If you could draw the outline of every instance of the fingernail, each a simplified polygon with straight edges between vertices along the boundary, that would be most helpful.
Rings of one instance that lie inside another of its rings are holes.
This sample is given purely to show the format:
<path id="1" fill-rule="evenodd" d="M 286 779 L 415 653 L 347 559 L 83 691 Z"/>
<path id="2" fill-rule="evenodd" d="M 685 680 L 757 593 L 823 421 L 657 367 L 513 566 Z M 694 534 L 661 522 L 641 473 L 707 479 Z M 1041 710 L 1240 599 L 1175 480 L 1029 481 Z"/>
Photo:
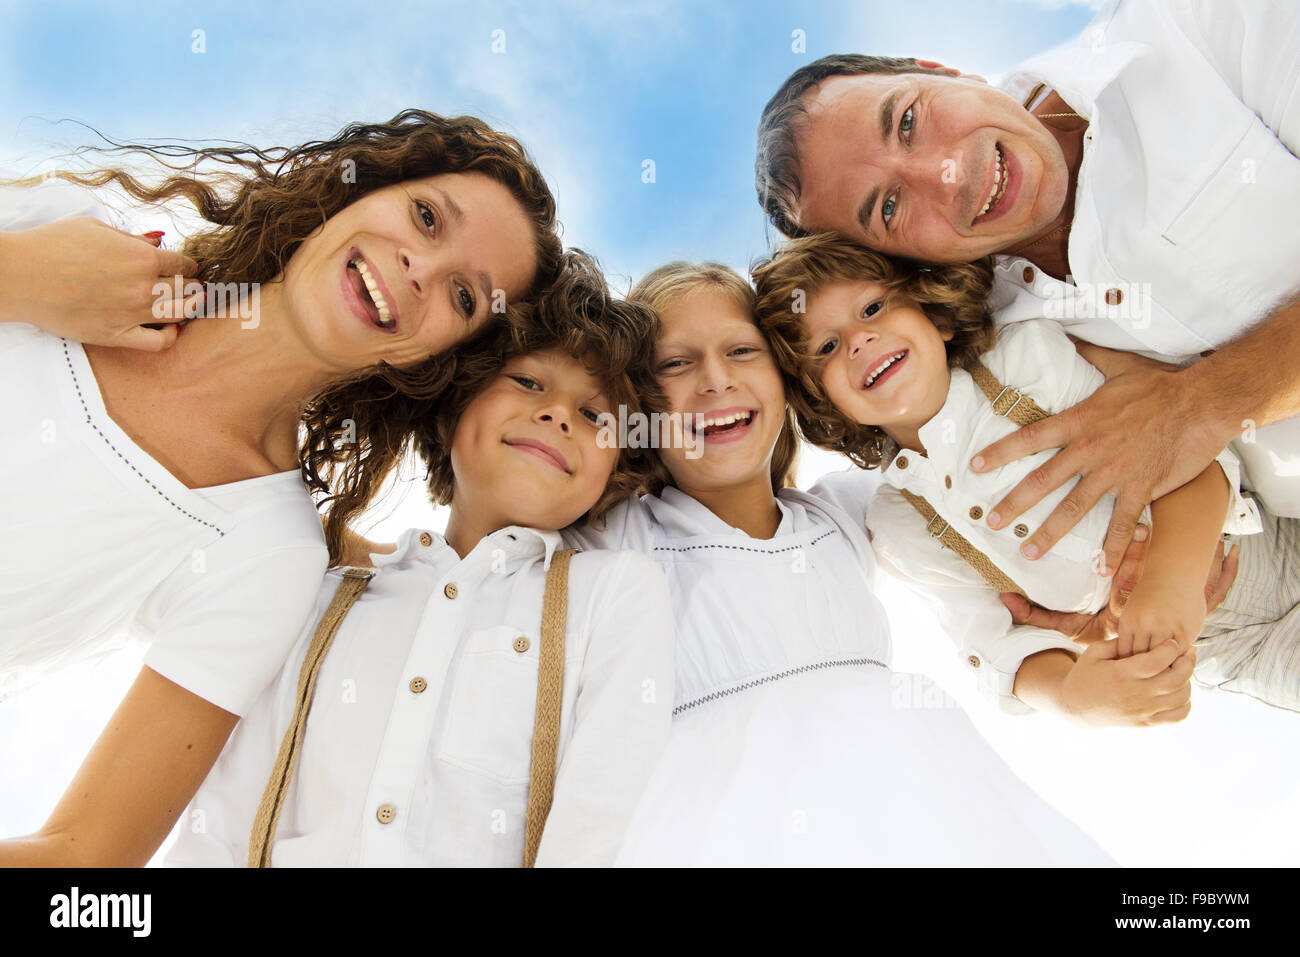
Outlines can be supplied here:
<path id="1" fill-rule="evenodd" d="M 1036 559 L 1039 555 L 1039 551 L 1038 547 L 1032 544 L 1026 544 L 1021 550 L 1024 556 L 1029 559 Z"/>
<path id="2" fill-rule="evenodd" d="M 995 511 L 989 513 L 987 521 L 988 521 L 989 526 L 995 529 L 999 527 L 1001 520 L 1000 514 Z"/>
<path id="3" fill-rule="evenodd" d="M 1140 542 L 1146 540 L 1149 534 L 1147 526 L 1143 525 L 1139 525 L 1134 534 L 1134 539 Z"/>
<path id="4" fill-rule="evenodd" d="M 165 231 L 159 230 L 154 231 L 150 231 L 143 234 L 146 237 L 155 240 L 160 240 L 165 235 Z"/>
<path id="5" fill-rule="evenodd" d="M 971 468 L 977 471 L 982 470 L 984 466 L 984 459 L 980 456 L 975 456 L 971 461 Z"/>

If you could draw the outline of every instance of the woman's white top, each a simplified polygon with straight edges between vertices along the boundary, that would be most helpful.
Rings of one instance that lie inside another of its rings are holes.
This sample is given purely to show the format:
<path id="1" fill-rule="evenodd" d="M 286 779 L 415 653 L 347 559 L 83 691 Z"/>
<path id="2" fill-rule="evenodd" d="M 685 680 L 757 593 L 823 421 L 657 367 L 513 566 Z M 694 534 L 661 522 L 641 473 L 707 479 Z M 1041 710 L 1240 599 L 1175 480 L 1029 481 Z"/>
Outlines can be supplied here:
<path id="1" fill-rule="evenodd" d="M 580 547 L 634 549 L 654 557 L 665 569 L 673 608 L 678 610 L 676 629 L 677 653 L 676 708 L 679 713 L 752 686 L 810 671 L 843 666 L 888 667 L 891 651 L 887 617 L 871 589 L 875 566 L 862 522 L 852 523 L 831 494 L 784 489 L 776 496 L 781 520 L 774 538 L 760 541 L 727 524 L 705 506 L 672 486 L 657 496 L 631 498 L 612 509 L 603 531 L 587 525 L 564 530 L 565 538 Z M 871 490 L 867 484 L 830 477 L 827 482 L 849 496 L 860 496 L 855 506 L 861 515 Z"/>
<path id="2" fill-rule="evenodd" d="M 999 322 L 1039 316 L 1059 320 L 1081 339 L 1182 364 L 1240 337 L 1300 289 L 1300 234 L 1292 222 L 1300 197 L 1300 6 L 1293 0 L 1128 0 L 1107 4 L 1076 41 L 1038 56 L 1012 70 L 1002 85 L 1019 103 L 1038 81 L 1052 86 L 1073 110 L 1088 118 L 1068 247 L 1070 281 L 1060 282 L 1021 257 L 1000 257 L 992 302 Z M 1300 517 L 1300 415 L 1260 428 L 1242 424 L 1243 437 L 1233 443 L 1255 489 L 1271 513 Z"/>
<path id="3" fill-rule="evenodd" d="M 677 633 L 677 705 L 668 745 L 632 820 L 616 863 L 621 866 L 875 866 L 1104 865 L 1110 861 L 1091 840 L 1034 794 L 991 749 L 957 705 L 923 676 L 889 671 L 891 648 L 888 616 L 873 592 L 874 565 L 863 519 L 875 477 L 857 470 L 826 476 L 807 492 L 785 489 L 777 494 L 781 522 L 773 539 L 753 539 L 675 488 L 619 506 L 605 530 L 565 529 L 571 541 L 636 548 L 656 558 L 666 571 Z"/>
<path id="4" fill-rule="evenodd" d="M 273 866 L 519 866 L 522 860 L 546 570 L 561 541 L 558 533 L 511 526 L 488 535 L 462 561 L 441 535 L 414 528 L 402 534 L 394 553 L 372 555 L 377 573 L 343 620 L 320 669 L 298 768 L 281 813 L 271 859 Z M 611 864 L 638 799 L 669 735 L 672 694 L 672 620 L 663 575 L 653 562 L 629 551 L 576 554 L 570 563 L 560 737 L 554 798 L 538 853 L 538 866 Z M 327 575 L 315 611 L 278 678 L 241 722 L 187 813 L 167 865 L 245 865 L 252 822 L 296 704 L 298 676 L 319 615 L 326 610 L 342 578 L 338 568 Z"/>
<path id="5" fill-rule="evenodd" d="M 118 647 L 130 637 L 150 643 L 143 662 L 159 674 L 227 711 L 240 715 L 277 671 L 311 609 L 329 559 L 317 511 L 297 470 L 208 488 L 189 489 L 140 448 L 109 416 L 82 346 L 23 323 L 1 323 L 0 334 L 0 514 L 0 700 L 59 666 Z M 92 212 L 77 191 L 41 187 L 35 192 L 60 197 L 47 206 L 22 190 L 0 190 L 0 225 L 35 225 L 66 212 Z"/>
<path id="6" fill-rule="evenodd" d="M 1025 657 L 1054 647 L 1078 653 L 1079 647 L 1058 632 L 1026 625 L 1015 625 L 997 593 L 961 558 L 929 534 L 926 522 L 899 490 L 924 497 L 946 522 L 1042 606 L 1063 611 L 1095 613 L 1107 603 L 1112 579 L 1101 577 L 1102 549 L 1116 499 L 1105 495 L 1048 553 L 1031 562 L 1018 550 L 1078 481 L 1077 475 L 1010 524 L 994 531 L 987 523 L 987 513 L 1032 470 L 1054 454 L 1050 450 L 1020 459 L 990 473 L 974 473 L 967 465 L 975 453 L 1017 429 L 1016 423 L 993 412 L 992 404 L 964 369 L 952 369 L 948 395 L 940 412 L 918 431 L 925 455 L 902 448 L 880 472 L 885 483 L 868 507 L 867 520 L 881 567 L 895 574 L 930 599 L 941 622 L 982 691 L 1012 714 L 1033 710 L 1011 694 L 1016 673 Z M 1004 386 L 1021 390 L 1048 413 L 1057 413 L 1083 400 L 1105 382 L 1101 373 L 1079 355 L 1059 324 L 1046 320 L 1028 320 L 999 327 L 995 346 L 980 359 Z M 1261 526 L 1256 504 L 1240 494 L 1240 462 L 1226 449 L 1217 458 L 1233 491 L 1222 530 L 1236 534 L 1258 533 Z"/>

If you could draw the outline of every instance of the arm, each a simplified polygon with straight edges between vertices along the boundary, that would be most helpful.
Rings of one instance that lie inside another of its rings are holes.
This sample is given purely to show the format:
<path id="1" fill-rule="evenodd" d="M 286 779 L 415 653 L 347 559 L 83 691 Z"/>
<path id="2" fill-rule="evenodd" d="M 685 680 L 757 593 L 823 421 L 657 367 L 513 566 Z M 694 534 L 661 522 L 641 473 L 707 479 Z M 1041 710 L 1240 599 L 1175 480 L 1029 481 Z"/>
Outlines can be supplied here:
<path id="1" fill-rule="evenodd" d="M 1182 651 L 1188 651 L 1201 632 L 1206 615 L 1206 597 L 1201 584 L 1215 554 L 1216 542 L 1221 542 L 1222 518 L 1229 500 L 1228 480 L 1218 463 L 1214 463 L 1187 484 L 1152 503 L 1153 538 L 1146 568 L 1118 622 L 1118 658 L 1146 651 L 1169 637 L 1177 641 Z"/>
<path id="2" fill-rule="evenodd" d="M 1181 368 L 1081 343 L 1078 351 L 1107 376 L 1107 382 L 1090 397 L 1059 414 L 1024 427 L 980 451 L 970 465 L 979 473 L 1043 450 L 1062 450 L 1032 472 L 994 508 L 1001 528 L 1074 476 L 1082 478 L 1025 545 L 1044 553 L 1107 493 L 1116 492 L 1117 500 L 1104 547 L 1106 567 L 1116 567 L 1146 505 L 1197 477 L 1229 443 L 1253 424 L 1256 428 L 1300 413 L 1300 380 L 1292 371 L 1300 362 L 1300 299 L 1283 306 L 1250 332 L 1192 366 Z"/>
<path id="3" fill-rule="evenodd" d="M 92 344 L 159 351 L 174 343 L 178 326 L 172 322 L 155 329 L 145 327 L 167 318 L 194 315 L 203 298 L 202 287 L 191 281 L 189 297 L 184 296 L 187 284 L 179 279 L 182 296 L 175 295 L 178 277 L 198 275 L 197 262 L 180 254 L 156 248 L 161 236 L 135 237 L 90 217 L 78 217 L 14 232 L 0 232 L 0 321 L 28 322 L 58 336 Z"/>
<path id="4" fill-rule="evenodd" d="M 215 762 L 238 718 L 144 667 L 49 818 L 39 831 L 28 837 L 0 841 L 0 866 L 14 867 L 49 866 L 144 866 L 157 850 Z"/>

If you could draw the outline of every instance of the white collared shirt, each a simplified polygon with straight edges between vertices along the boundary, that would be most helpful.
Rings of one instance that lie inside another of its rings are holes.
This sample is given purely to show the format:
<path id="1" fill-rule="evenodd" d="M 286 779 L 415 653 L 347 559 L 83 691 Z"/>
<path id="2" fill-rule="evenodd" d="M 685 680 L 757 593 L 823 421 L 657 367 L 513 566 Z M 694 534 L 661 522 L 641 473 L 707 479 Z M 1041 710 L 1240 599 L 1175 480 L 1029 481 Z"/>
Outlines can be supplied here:
<path id="1" fill-rule="evenodd" d="M 522 858 L 536 695 L 545 572 L 561 538 L 558 533 L 511 526 L 486 536 L 462 561 L 438 534 L 411 528 L 401 536 L 395 553 L 371 556 L 378 572 L 341 624 L 320 670 L 297 773 L 287 793 L 272 854 L 272 866 L 519 866 Z M 561 727 L 554 799 L 538 853 L 537 865 L 602 865 L 612 863 L 632 811 L 668 737 L 672 702 L 672 622 L 663 575 L 653 562 L 629 551 L 575 554 L 570 564 Z M 316 625 L 312 619 L 275 683 L 241 722 L 186 814 L 186 825 L 166 860 L 168 865 L 244 865 L 253 819 L 295 705 L 299 671 Z M 328 573 L 318 601 L 317 614 L 326 610 L 341 580 L 340 568 Z"/>
<path id="2" fill-rule="evenodd" d="M 1300 233 L 1294 222 L 1300 200 L 1300 4 L 1284 0 L 1123 0 L 1104 9 L 1076 42 L 1023 63 L 1005 80 L 1004 89 L 1020 101 L 1040 80 L 1052 86 L 1072 109 L 1088 119 L 1068 251 L 1072 283 L 1055 280 L 1022 257 L 999 256 L 992 305 L 999 323 L 1041 317 L 1059 320 L 1076 336 L 1099 345 L 1184 364 L 1239 337 L 1300 288 Z M 1243 422 L 1244 438 L 1234 443 L 1252 486 L 1274 513 L 1300 517 L 1300 420 L 1300 415 L 1254 431 Z"/>
<path id="3" fill-rule="evenodd" d="M 1019 549 L 1078 481 L 1077 476 L 1005 527 L 994 531 L 987 523 L 987 513 L 1053 451 L 1043 451 L 982 475 L 967 467 L 973 454 L 1018 428 L 1012 421 L 995 413 L 989 400 L 965 370 L 952 369 L 949 392 L 941 411 L 918 431 L 925 455 L 901 448 L 881 473 L 885 483 L 866 511 L 879 563 L 927 596 L 979 687 L 1013 714 L 1032 710 L 1011 695 L 1016 673 L 1026 656 L 1056 647 L 1077 652 L 1078 648 L 1058 632 L 1013 624 L 997 593 L 960 557 L 937 540 L 945 522 L 1024 590 L 1033 602 L 1057 610 L 1094 613 L 1107 603 L 1111 580 L 1097 574 L 1115 498 L 1107 494 L 1047 553 L 1033 562 L 1020 555 Z M 1102 374 L 1079 356 L 1059 325 L 1042 319 L 999 326 L 996 345 L 980 359 L 999 381 L 1030 396 L 1043 410 L 1054 414 L 1083 400 L 1103 383 Z M 1239 494 L 1240 468 L 1231 450 L 1217 457 L 1232 490 L 1223 530 L 1237 535 L 1260 531 L 1260 518 L 1254 503 Z M 899 489 L 924 497 L 939 514 L 932 530 Z"/>
<path id="4" fill-rule="evenodd" d="M 887 615 L 873 591 L 875 563 L 864 527 L 865 507 L 875 487 L 870 477 L 860 473 L 847 483 L 828 476 L 811 490 L 781 489 L 776 498 L 781 520 L 772 539 L 756 539 L 728 524 L 695 499 L 670 485 L 657 496 L 631 498 L 612 509 L 605 528 L 571 527 L 564 530 L 566 540 L 580 547 L 634 549 L 655 558 L 667 577 L 676 634 L 676 705 L 678 714 L 762 684 L 801 674 L 811 669 L 888 667 L 892 653 Z"/>

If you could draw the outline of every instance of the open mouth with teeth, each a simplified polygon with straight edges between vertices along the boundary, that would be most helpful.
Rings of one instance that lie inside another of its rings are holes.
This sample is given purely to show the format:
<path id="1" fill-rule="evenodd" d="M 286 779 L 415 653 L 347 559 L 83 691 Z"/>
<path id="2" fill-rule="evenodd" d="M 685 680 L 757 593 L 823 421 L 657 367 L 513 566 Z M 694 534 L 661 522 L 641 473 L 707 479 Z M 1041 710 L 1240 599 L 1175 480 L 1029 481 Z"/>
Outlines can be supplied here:
<path id="1" fill-rule="evenodd" d="M 886 357 L 869 372 L 862 385 L 863 390 L 869 390 L 891 377 L 892 373 L 902 365 L 908 355 L 908 350 L 903 350 L 899 352 Z"/>
<path id="2" fill-rule="evenodd" d="M 1009 180 L 1009 175 L 1007 161 L 1000 145 L 995 144 L 995 164 L 993 182 L 982 206 L 972 224 L 977 223 L 999 210 L 999 205 L 1006 191 Z"/>
<path id="3" fill-rule="evenodd" d="M 756 410 L 741 411 L 722 416 L 696 416 L 696 425 L 694 431 L 699 435 L 710 437 L 739 433 L 752 424 L 757 414 Z"/>
<path id="4" fill-rule="evenodd" d="M 373 324 L 386 331 L 392 331 L 396 325 L 396 321 L 375 277 L 365 259 L 358 255 L 348 261 L 347 267 L 348 279 L 362 306 Z"/>

